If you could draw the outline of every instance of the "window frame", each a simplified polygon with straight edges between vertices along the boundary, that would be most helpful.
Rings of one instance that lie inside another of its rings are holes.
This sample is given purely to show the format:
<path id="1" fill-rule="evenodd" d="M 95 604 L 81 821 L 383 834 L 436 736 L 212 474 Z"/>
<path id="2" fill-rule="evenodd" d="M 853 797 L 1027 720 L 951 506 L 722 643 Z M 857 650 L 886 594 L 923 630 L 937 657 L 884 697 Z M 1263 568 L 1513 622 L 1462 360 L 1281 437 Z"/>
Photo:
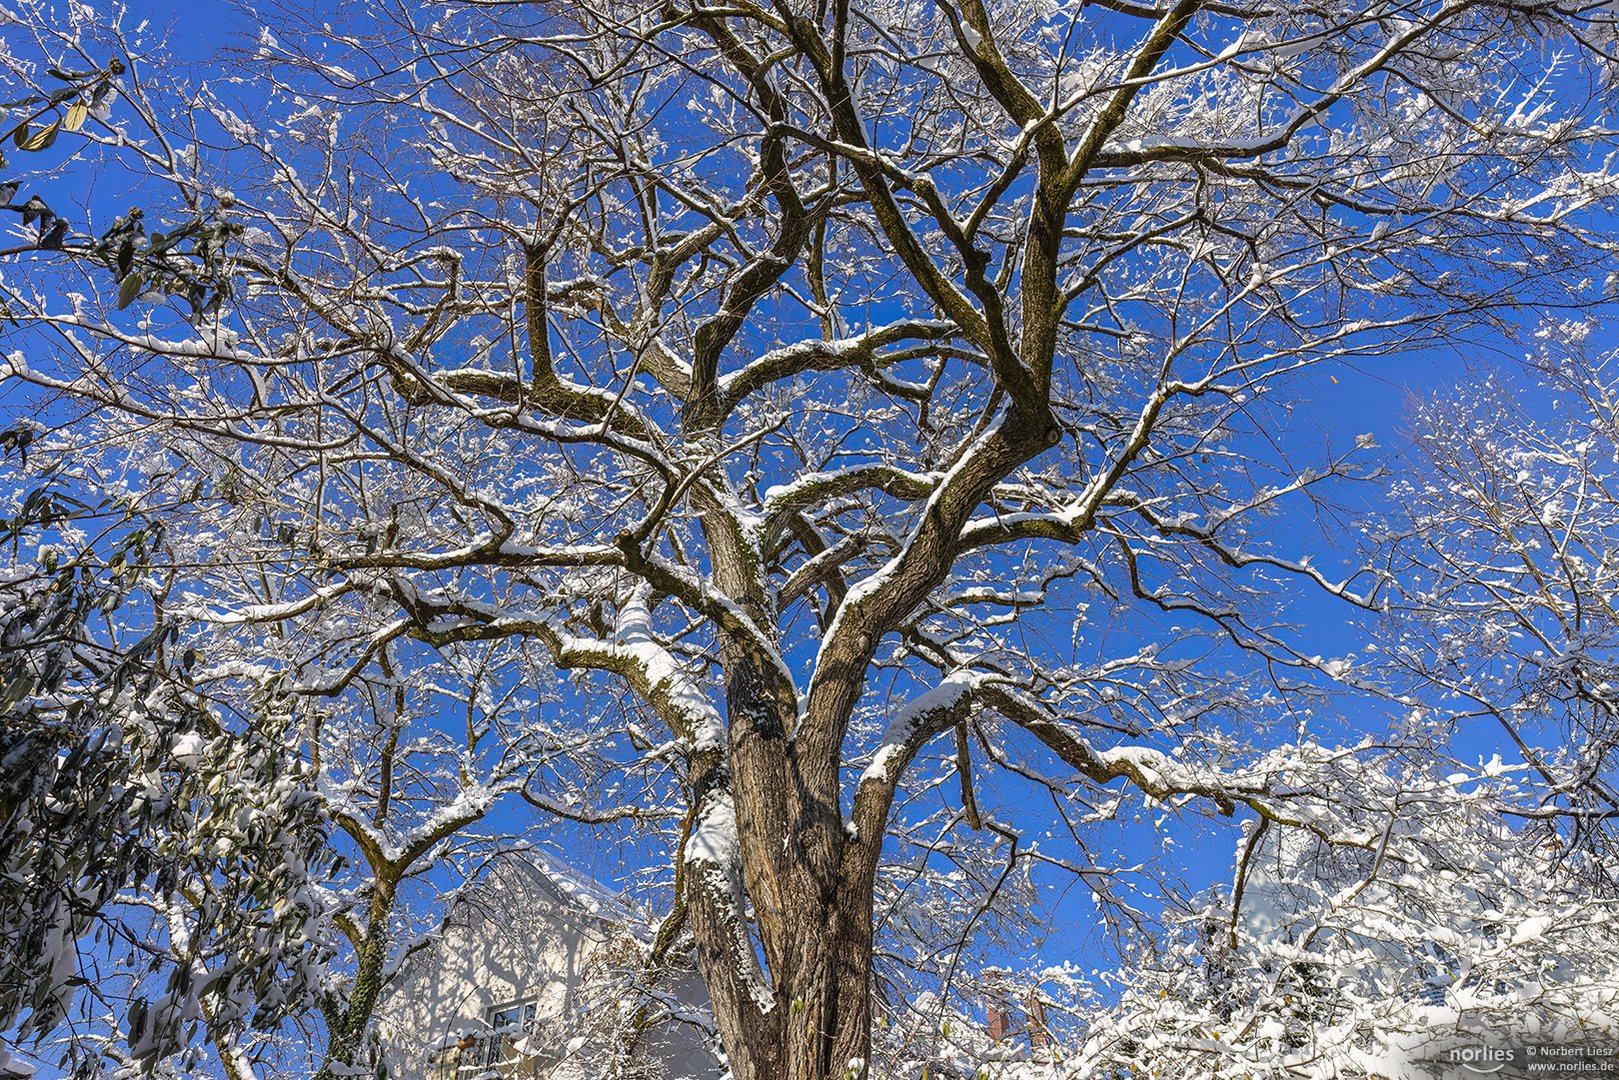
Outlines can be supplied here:
<path id="1" fill-rule="evenodd" d="M 484 1024 L 486 1028 L 479 1054 L 481 1067 L 488 1069 L 504 1064 L 508 1057 L 508 1044 L 515 1041 L 516 1037 L 533 1031 L 537 1013 L 538 998 L 534 994 L 485 1008 Z"/>

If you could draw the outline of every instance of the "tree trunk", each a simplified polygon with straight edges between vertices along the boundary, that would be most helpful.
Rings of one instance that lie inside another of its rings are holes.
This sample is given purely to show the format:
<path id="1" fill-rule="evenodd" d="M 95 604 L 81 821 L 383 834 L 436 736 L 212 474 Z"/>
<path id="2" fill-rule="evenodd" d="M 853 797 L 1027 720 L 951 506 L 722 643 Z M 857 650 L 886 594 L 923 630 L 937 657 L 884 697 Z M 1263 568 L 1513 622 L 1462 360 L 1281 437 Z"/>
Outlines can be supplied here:
<path id="1" fill-rule="evenodd" d="M 836 761 L 805 762 L 792 728 L 809 722 L 797 715 L 797 702 L 771 660 L 736 642 L 725 644 L 728 754 L 694 755 L 691 779 L 695 821 L 686 857 L 686 898 L 700 966 L 712 1000 L 716 1022 L 735 1080 L 860 1080 L 869 1056 L 874 871 L 881 837 L 852 838 L 844 828 Z"/>
<path id="2" fill-rule="evenodd" d="M 392 877 L 378 877 L 374 883 L 364 938 L 356 948 L 356 968 L 346 1005 L 330 1027 L 325 1059 L 314 1080 L 331 1080 L 351 1072 L 366 1051 L 365 1038 L 382 989 L 382 975 L 388 948 L 388 924 L 396 894 L 396 883 Z"/>
<path id="3" fill-rule="evenodd" d="M 785 1051 L 782 1075 L 787 1080 L 860 1080 L 867 1075 L 866 1064 L 869 1059 L 871 1015 L 870 1000 L 871 944 L 869 935 L 841 904 L 820 912 L 820 922 L 806 922 L 801 938 L 803 967 L 796 973 L 798 989 L 782 1019 L 781 1041 Z"/>
<path id="4" fill-rule="evenodd" d="M 827 901 L 802 893 L 786 905 L 774 927 L 784 940 L 760 923 L 760 937 L 767 953 L 779 952 L 783 960 L 771 971 L 774 983 L 766 1003 L 724 991 L 733 974 L 725 967 L 734 959 L 721 949 L 699 948 L 705 980 L 713 992 L 715 1015 L 735 1080 L 865 1080 L 870 1056 L 872 947 L 872 896 L 853 880 Z"/>

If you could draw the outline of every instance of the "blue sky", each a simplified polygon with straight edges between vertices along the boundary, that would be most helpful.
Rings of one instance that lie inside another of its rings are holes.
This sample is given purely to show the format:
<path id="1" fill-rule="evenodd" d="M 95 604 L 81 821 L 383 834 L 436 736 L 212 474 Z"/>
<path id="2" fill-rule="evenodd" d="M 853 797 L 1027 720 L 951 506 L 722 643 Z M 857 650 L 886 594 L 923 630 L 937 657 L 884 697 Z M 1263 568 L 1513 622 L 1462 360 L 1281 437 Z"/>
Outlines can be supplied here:
<path id="1" fill-rule="evenodd" d="M 1451 350 L 1435 349 L 1421 354 L 1372 360 L 1356 365 L 1333 364 L 1307 375 L 1293 419 L 1295 439 L 1302 445 L 1316 431 L 1336 445 L 1348 446 L 1356 435 L 1369 431 L 1378 438 L 1381 457 L 1393 463 L 1400 457 L 1406 440 L 1404 421 L 1411 396 L 1431 394 L 1466 379 L 1465 358 Z M 150 19 L 154 29 L 167 27 L 169 48 L 181 63 L 203 59 L 217 49 L 250 44 L 258 33 L 253 15 L 232 3 L 141 0 L 128 6 L 133 17 Z M 1302 586 L 1291 608 L 1313 650 L 1326 654 L 1349 651 L 1364 642 L 1364 630 L 1344 604 Z M 1196 846 L 1181 855 L 1191 876 L 1206 873 L 1212 881 L 1221 878 L 1230 854 L 1228 847 L 1216 845 L 1205 848 Z M 1319 565 L 1340 561 L 1343 552 L 1326 542 L 1320 550 L 1298 550 L 1286 554 L 1310 556 Z M 1344 717 L 1346 728 L 1382 726 L 1381 717 L 1369 716 L 1362 718 Z M 1518 346 L 1503 341 L 1502 349 L 1509 353 L 1521 351 Z M 1362 496 L 1351 490 L 1345 495 L 1352 505 Z M 1084 905 L 1074 913 L 1076 924 L 1084 917 Z M 1365 492 L 1365 503 L 1375 502 L 1376 492 Z M 330 4 L 338 12 L 346 5 Z"/>
<path id="2" fill-rule="evenodd" d="M 1292 418 L 1299 438 L 1316 430 L 1339 446 L 1349 445 L 1357 434 L 1369 432 L 1378 438 L 1381 457 L 1395 465 L 1405 448 L 1407 405 L 1412 397 L 1442 392 L 1467 381 L 1470 361 L 1487 365 L 1491 358 L 1436 348 L 1423 353 L 1318 369 L 1297 387 L 1301 401 Z M 216 48 L 251 42 L 257 31 L 250 16 L 230 4 L 161 2 L 132 3 L 130 10 L 170 29 L 169 45 L 181 62 L 206 55 Z M 1331 654 L 1348 651 L 1365 642 L 1364 630 L 1342 603 L 1301 586 L 1292 609 L 1314 651 Z M 1222 829 L 1193 826 L 1178 836 L 1182 843 L 1176 856 L 1192 881 L 1223 881 L 1232 851 Z M 1094 942 L 1088 942 L 1092 909 L 1083 887 L 1068 892 L 1054 907 L 1061 925 L 1044 957 L 1051 962 L 1093 953 Z M 610 878 L 614 875 L 607 857 L 580 852 L 571 856 L 583 866 Z M 1328 543 L 1320 551 L 1296 550 L 1288 555 L 1311 555 L 1319 565 L 1338 560 L 1343 551 Z M 1381 728 L 1385 718 L 1371 711 L 1365 717 L 1344 717 L 1345 728 Z M 1522 352 L 1524 346 L 1504 340 L 1499 349 L 1508 356 Z M 1489 756 L 1489 740 L 1480 745 L 1480 756 Z M 1365 494 L 1367 505 L 1376 500 L 1375 490 Z M 1350 491 L 1346 496 L 1352 504 L 1358 496 Z"/>

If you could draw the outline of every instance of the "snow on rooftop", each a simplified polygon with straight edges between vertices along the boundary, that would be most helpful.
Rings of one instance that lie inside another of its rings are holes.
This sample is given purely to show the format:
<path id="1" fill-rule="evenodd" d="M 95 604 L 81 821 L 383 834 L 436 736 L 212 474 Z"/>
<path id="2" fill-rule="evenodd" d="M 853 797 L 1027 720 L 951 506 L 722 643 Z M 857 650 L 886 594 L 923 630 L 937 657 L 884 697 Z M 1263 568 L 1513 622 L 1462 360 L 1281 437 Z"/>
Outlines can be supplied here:
<path id="1" fill-rule="evenodd" d="M 637 937 L 648 937 L 655 931 L 655 918 L 641 906 L 551 853 L 537 848 L 522 853 L 521 860 L 542 875 L 558 897 L 592 916 L 613 924 Z"/>

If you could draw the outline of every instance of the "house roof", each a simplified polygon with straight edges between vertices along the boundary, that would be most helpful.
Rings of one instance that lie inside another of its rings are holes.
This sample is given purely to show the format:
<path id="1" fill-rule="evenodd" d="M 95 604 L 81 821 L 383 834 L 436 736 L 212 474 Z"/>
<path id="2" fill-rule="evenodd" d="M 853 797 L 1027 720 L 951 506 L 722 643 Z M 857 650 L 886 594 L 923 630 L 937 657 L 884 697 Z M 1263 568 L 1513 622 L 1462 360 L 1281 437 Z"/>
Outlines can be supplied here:
<path id="1" fill-rule="evenodd" d="M 643 907 L 553 854 L 539 848 L 512 854 L 503 864 L 529 873 L 559 902 L 639 938 L 649 940 L 655 932 L 656 918 Z M 483 887 L 492 887 L 492 880 Z"/>

